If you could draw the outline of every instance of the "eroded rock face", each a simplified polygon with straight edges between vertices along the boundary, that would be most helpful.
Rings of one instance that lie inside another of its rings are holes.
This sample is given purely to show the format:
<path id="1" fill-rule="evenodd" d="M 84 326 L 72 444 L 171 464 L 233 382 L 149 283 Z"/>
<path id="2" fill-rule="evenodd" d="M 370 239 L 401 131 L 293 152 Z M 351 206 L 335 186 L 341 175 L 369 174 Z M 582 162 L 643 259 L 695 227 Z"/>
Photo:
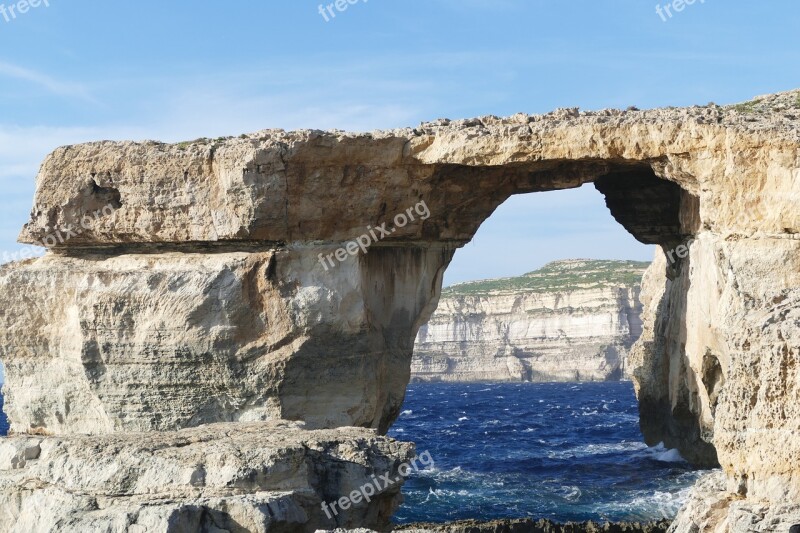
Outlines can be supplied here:
<path id="1" fill-rule="evenodd" d="M 650 111 L 558 111 L 549 115 L 434 122 L 416 128 L 366 134 L 266 131 L 236 139 L 167 145 L 158 143 L 97 143 L 61 148 L 47 158 L 39 174 L 33 212 L 20 240 L 55 244 L 49 257 L 4 267 L 0 273 L 0 355 L 7 367 L 7 405 L 14 431 L 61 435 L 178 429 L 211 423 L 292 418 L 320 428 L 354 424 L 385 430 L 396 416 L 408 381 L 413 338 L 437 305 L 442 274 L 457 247 L 470 240 L 481 223 L 511 194 L 571 188 L 592 181 L 605 196 L 611 214 L 640 241 L 660 245 L 663 252 L 645 281 L 645 333 L 633 357 L 644 432 L 649 442 L 664 441 L 700 464 L 722 464 L 727 494 L 766 506 L 800 500 L 800 415 L 797 411 L 800 295 L 800 136 L 796 92 L 767 97 L 740 109 L 714 106 Z M 368 233 L 373 239 L 367 252 L 324 261 Z"/>
<path id="2" fill-rule="evenodd" d="M 376 249 L 360 261 L 352 258 L 329 273 L 320 268 L 317 255 L 323 248 L 298 246 L 264 252 L 56 256 L 0 269 L 0 284 L 8 289 L 2 297 L 0 352 L 9 377 L 3 390 L 12 432 L 54 434 L 171 430 L 218 422 L 294 419 L 306 421 L 310 427 L 364 426 L 385 429 L 400 408 L 409 374 L 411 346 L 420 318 L 433 300 L 450 252 L 438 247 L 409 248 L 400 254 L 390 248 Z M 382 274 L 393 269 L 398 273 L 390 278 Z"/>
<path id="3" fill-rule="evenodd" d="M 14 436 L 0 442 L 0 531 L 21 532 L 186 532 L 195 531 L 304 532 L 360 525 L 380 530 L 387 528 L 392 514 L 401 501 L 399 482 L 365 500 L 327 514 L 322 506 L 373 482 L 373 475 L 399 479 L 398 467 L 414 457 L 413 446 L 377 436 L 370 430 L 350 428 L 312 432 L 290 422 L 261 423 L 213 424 L 184 431 L 87 437 L 54 437 Z"/>
<path id="4" fill-rule="evenodd" d="M 763 533 L 784 532 L 793 533 L 792 527 L 800 524 L 800 503 L 791 500 L 766 502 L 744 497 L 726 490 L 726 477 L 722 471 L 709 474 L 700 479 L 692 490 L 688 504 L 682 509 L 670 529 L 671 533 L 699 531 L 713 533 Z"/>

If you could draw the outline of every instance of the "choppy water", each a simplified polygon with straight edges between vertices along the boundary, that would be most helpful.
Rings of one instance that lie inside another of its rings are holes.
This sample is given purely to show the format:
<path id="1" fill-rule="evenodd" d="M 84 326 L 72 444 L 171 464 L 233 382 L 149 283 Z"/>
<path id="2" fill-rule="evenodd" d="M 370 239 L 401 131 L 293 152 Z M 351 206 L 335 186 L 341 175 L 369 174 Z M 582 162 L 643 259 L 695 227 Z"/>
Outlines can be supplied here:
<path id="1" fill-rule="evenodd" d="M 3 411 L 3 398 L 0 394 L 0 436 L 6 436 L 9 429 L 9 425 L 5 414 Z"/>
<path id="2" fill-rule="evenodd" d="M 563 384 L 411 384 L 402 413 L 389 435 L 417 443 L 418 452 L 430 451 L 436 465 L 413 475 L 404 487 L 406 501 L 396 517 L 398 522 L 535 517 L 561 521 L 594 519 L 621 520 L 644 520 L 674 517 L 690 487 L 702 472 L 693 470 L 674 450 L 644 445 L 638 426 L 638 414 L 632 384 L 626 382 Z"/>

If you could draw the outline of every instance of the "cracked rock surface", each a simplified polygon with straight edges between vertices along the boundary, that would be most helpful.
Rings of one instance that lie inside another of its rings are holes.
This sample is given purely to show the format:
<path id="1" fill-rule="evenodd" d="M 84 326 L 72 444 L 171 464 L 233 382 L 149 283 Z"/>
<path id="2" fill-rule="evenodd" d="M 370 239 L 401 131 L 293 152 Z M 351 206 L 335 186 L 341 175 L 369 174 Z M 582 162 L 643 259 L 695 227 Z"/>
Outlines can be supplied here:
<path id="1" fill-rule="evenodd" d="M 414 457 L 413 446 L 377 436 L 373 431 L 354 428 L 310 431 L 295 422 L 216 424 L 175 432 L 62 437 L 13 436 L 0 442 L 0 531 L 20 532 L 56 531 L 60 532 L 251 531 L 313 531 L 317 529 L 363 525 L 383 530 L 401 499 L 397 483 L 367 502 L 361 502 L 328 517 L 321 506 L 372 482 L 372 475 L 398 477 L 398 466 Z"/>

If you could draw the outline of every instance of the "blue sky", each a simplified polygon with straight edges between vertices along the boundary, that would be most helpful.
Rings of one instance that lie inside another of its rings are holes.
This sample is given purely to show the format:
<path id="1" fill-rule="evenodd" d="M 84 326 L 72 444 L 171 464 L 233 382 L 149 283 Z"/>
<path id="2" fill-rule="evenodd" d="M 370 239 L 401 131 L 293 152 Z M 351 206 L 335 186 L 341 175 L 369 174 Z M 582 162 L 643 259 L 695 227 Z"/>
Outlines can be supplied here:
<path id="1" fill-rule="evenodd" d="M 665 22 L 655 13 L 656 0 L 360 0 L 328 22 L 318 12 L 319 1 L 294 0 L 158 1 L 49 0 L 49 7 L 42 5 L 7 21 L 0 17 L 0 254 L 16 251 L 15 238 L 30 209 L 36 171 L 44 155 L 59 145 L 102 139 L 156 139 L 172 141 L 229 135 L 271 127 L 364 130 L 414 125 L 429 119 L 546 112 L 557 107 L 650 107 L 744 101 L 755 95 L 800 87 L 800 5 L 794 0 L 755 1 L 699 0 Z M 650 259 L 653 250 L 637 243 L 613 221 L 593 187 L 578 190 L 517 197 L 504 204 L 482 228 L 474 242 L 459 252 L 447 276 L 447 283 L 527 272 L 552 259 L 573 257 Z"/>

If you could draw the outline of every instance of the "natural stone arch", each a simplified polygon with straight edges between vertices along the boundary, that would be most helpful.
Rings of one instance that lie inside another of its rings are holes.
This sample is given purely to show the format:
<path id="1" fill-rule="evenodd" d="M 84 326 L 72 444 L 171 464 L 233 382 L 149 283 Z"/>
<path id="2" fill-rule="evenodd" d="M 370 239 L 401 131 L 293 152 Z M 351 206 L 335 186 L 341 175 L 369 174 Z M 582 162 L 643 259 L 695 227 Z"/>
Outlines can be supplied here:
<path id="1" fill-rule="evenodd" d="M 140 251 L 161 262 L 160 251 L 261 252 L 226 264 L 246 295 L 237 307 L 261 306 L 264 293 L 281 303 L 267 320 L 252 325 L 250 317 L 233 325 L 249 332 L 236 343 L 214 337 L 213 343 L 227 345 L 224 357 L 196 354 L 231 384 L 215 395 L 209 391 L 215 384 L 198 387 L 185 381 L 190 405 L 169 406 L 155 421 L 149 414 L 153 401 L 143 394 L 140 418 L 132 414 L 128 396 L 124 422 L 116 415 L 80 422 L 98 428 L 170 429 L 208 422 L 268 417 L 301 419 L 318 426 L 363 425 L 386 430 L 399 411 L 408 377 L 414 335 L 436 305 L 441 277 L 455 249 L 469 241 L 486 218 L 512 194 L 575 188 L 592 181 L 606 196 L 611 213 L 640 241 L 671 248 L 688 239 L 696 228 L 698 201 L 685 187 L 696 187 L 691 164 L 671 153 L 684 131 L 670 120 L 654 120 L 643 128 L 628 112 L 579 116 L 566 110 L 549 117 L 490 118 L 372 135 L 267 132 L 244 139 L 179 146 L 100 143 L 60 149 L 44 163 L 32 219 L 23 233 L 24 240 L 41 240 L 51 228 L 76 222 L 97 203 L 93 190 L 113 191 L 120 207 L 93 230 L 72 238 L 60 252 L 74 256 L 90 252 L 111 257 L 111 269 L 119 252 Z M 316 260 L 352 239 L 424 200 L 431 218 L 414 222 L 374 244 L 369 252 L 325 272 Z M 89 372 L 87 405 L 99 401 L 105 414 L 109 404 L 122 403 L 127 390 L 107 390 L 100 374 Z M 674 442 L 680 431 L 647 430 L 648 440 Z M 319 315 L 313 325 L 292 313 L 300 304 Z M 316 309 L 335 298 L 337 316 L 326 316 Z M 320 299 L 296 303 L 311 288 L 321 288 Z M 148 373 L 153 381 L 170 374 L 157 364 Z M 172 195 L 157 203 L 146 184 Z M 122 274 L 124 287 L 136 282 L 139 270 Z M 652 394 L 662 406 L 670 397 L 660 389 Z M 90 338 L 82 356 L 104 342 Z M 286 383 L 315 383 L 311 390 Z M 680 185 L 671 180 L 682 167 Z M 52 418 L 44 427 L 64 426 Z M 170 281 L 155 273 L 161 285 Z M 40 423 L 27 415 L 29 426 Z M 350 330 L 341 323 L 361 325 Z"/>
<path id="2" fill-rule="evenodd" d="M 7 364 L 8 411 L 14 431 L 64 434 L 167 430 L 216 422 L 290 418 L 321 427 L 357 425 L 386 429 L 397 414 L 406 386 L 414 335 L 436 305 L 443 271 L 457 247 L 469 241 L 481 223 L 511 194 L 569 188 L 593 181 L 606 196 L 612 215 L 639 239 L 664 248 L 645 279 L 645 332 L 633 356 L 643 430 L 650 443 L 660 439 L 700 464 L 714 464 L 716 450 L 731 487 L 755 500 L 800 499 L 800 486 L 792 458 L 800 452 L 798 439 L 787 439 L 800 417 L 790 399 L 800 385 L 794 373 L 800 344 L 797 322 L 800 294 L 799 136 L 793 115 L 773 115 L 764 123 L 731 108 L 708 107 L 677 110 L 579 112 L 565 109 L 548 115 L 435 122 L 417 128 L 367 134 L 268 131 L 240 138 L 179 144 L 107 142 L 60 148 L 41 167 L 32 216 L 20 239 L 35 243 L 94 212 L 101 194 L 115 202 L 113 215 L 96 217 L 95 225 L 59 244 L 48 257 L 0 270 L 0 302 L 7 311 L 0 326 L 0 356 Z M 329 271 L 317 259 L 423 200 L 432 216 L 409 224 Z M 770 109 L 784 107 L 796 95 L 780 95 L 763 100 Z M 685 257 L 665 259 L 679 244 L 688 244 Z"/>

